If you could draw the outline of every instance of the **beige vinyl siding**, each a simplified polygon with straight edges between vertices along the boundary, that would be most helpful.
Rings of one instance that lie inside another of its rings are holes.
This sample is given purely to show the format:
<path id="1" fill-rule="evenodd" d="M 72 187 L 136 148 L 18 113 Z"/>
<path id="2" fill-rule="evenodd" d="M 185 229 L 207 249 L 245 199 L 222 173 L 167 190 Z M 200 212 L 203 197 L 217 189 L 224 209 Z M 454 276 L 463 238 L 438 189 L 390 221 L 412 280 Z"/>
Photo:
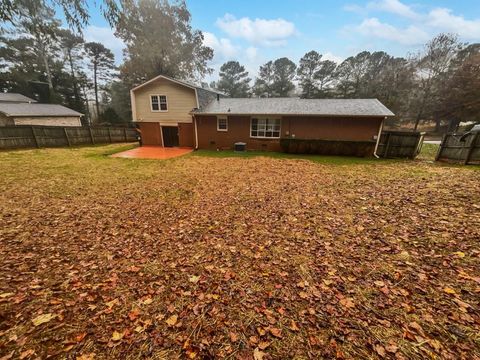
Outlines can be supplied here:
<path id="1" fill-rule="evenodd" d="M 134 120 L 138 122 L 159 122 L 163 125 L 176 125 L 179 123 L 192 123 L 192 118 L 189 113 L 193 108 L 197 107 L 197 103 L 195 90 L 164 79 L 159 79 L 138 89 L 133 92 L 135 111 L 136 118 Z M 151 111 L 150 95 L 165 95 L 167 98 L 167 111 Z"/>
<path id="2" fill-rule="evenodd" d="M 70 126 L 81 126 L 81 121 L 79 117 L 15 117 L 14 120 L 15 125 L 29 125 L 52 126 L 63 126 L 61 127 Z"/>

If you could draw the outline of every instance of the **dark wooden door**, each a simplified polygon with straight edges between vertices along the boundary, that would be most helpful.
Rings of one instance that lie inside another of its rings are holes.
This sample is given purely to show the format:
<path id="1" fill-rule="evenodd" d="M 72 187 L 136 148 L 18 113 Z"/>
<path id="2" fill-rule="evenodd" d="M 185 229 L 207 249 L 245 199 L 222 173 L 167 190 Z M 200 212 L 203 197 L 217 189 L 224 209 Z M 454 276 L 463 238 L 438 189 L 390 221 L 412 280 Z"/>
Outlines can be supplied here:
<path id="1" fill-rule="evenodd" d="M 178 147 L 179 145 L 178 127 L 166 126 L 162 126 L 162 130 L 163 140 L 164 147 Z"/>

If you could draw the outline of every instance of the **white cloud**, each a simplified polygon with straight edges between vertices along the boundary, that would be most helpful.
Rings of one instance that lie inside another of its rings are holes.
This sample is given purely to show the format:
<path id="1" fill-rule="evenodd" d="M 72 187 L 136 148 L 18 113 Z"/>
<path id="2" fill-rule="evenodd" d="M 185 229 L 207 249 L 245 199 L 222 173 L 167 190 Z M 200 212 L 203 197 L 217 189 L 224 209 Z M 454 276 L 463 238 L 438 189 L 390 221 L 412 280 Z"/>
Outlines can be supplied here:
<path id="1" fill-rule="evenodd" d="M 338 64 L 342 62 L 344 59 L 343 57 L 337 56 L 330 52 L 325 52 L 327 53 L 322 54 L 322 60 L 329 60 L 334 62 Z"/>
<path id="2" fill-rule="evenodd" d="M 429 13 L 427 19 L 427 25 L 438 29 L 442 31 L 457 33 L 460 36 L 467 39 L 473 39 L 477 40 L 480 39 L 480 19 L 468 20 L 463 17 L 452 14 L 451 9 L 441 8 L 436 8 Z"/>
<path id="3" fill-rule="evenodd" d="M 222 38 L 218 39 L 215 34 L 208 32 L 203 32 L 204 38 L 203 44 L 214 50 L 214 55 L 216 60 L 226 60 L 230 59 L 234 57 L 238 54 L 239 48 L 232 44 L 231 40 L 226 38 Z"/>
<path id="4" fill-rule="evenodd" d="M 419 19 L 419 14 L 412 10 L 410 6 L 404 4 L 398 0 L 382 0 L 380 1 L 372 1 L 367 4 L 367 9 L 374 10 L 383 11 L 391 13 L 412 19 Z"/>
<path id="5" fill-rule="evenodd" d="M 115 56 L 115 60 L 118 65 L 122 59 L 122 50 L 126 47 L 123 41 L 114 35 L 114 30 L 109 27 L 101 27 L 93 25 L 88 25 L 84 32 L 84 37 L 87 42 L 98 42 L 102 44 L 113 52 Z"/>
<path id="6" fill-rule="evenodd" d="M 425 31 L 419 27 L 412 25 L 402 29 L 396 27 L 387 23 L 382 23 L 376 18 L 369 18 L 364 20 L 360 25 L 356 26 L 353 30 L 357 31 L 365 36 L 374 37 L 396 42 L 405 45 L 418 45 L 423 43 L 429 39 L 430 35 Z"/>
<path id="7" fill-rule="evenodd" d="M 225 14 L 223 18 L 217 19 L 216 23 L 218 27 L 232 37 L 244 39 L 254 44 L 269 46 L 279 46 L 286 45 L 287 39 L 296 33 L 295 25 L 291 22 L 280 18 L 270 20 L 257 18 L 253 20 L 247 17 L 245 17 L 238 19 L 234 16 L 230 14 Z"/>
<path id="8" fill-rule="evenodd" d="M 245 52 L 246 56 L 249 61 L 253 61 L 256 60 L 258 53 L 258 49 L 255 47 L 248 47 Z"/>

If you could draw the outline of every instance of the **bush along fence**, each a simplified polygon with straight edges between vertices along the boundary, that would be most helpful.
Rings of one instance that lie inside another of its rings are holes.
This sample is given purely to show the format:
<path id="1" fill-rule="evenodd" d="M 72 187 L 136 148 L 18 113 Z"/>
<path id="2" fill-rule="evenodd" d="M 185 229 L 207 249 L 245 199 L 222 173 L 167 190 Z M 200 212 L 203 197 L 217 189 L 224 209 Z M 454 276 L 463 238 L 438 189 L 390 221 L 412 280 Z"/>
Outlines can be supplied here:
<path id="1" fill-rule="evenodd" d="M 294 154 L 309 154 L 332 155 L 356 156 L 363 157 L 372 155 L 375 147 L 376 141 L 355 141 L 333 140 L 311 139 L 283 138 L 280 141 L 280 145 L 283 152 Z"/>
<path id="2" fill-rule="evenodd" d="M 476 133 L 464 134 L 455 134 L 453 133 L 445 134 L 442 140 L 436 156 L 436 161 L 446 161 L 459 162 L 465 164 L 480 164 L 480 132 L 474 132 Z"/>
<path id="3" fill-rule="evenodd" d="M 100 144 L 122 142 L 133 142 L 137 141 L 138 134 L 134 128 L 102 127 L 66 127 L 44 126 L 9 126 L 5 127 L 0 127 L 0 149 L 26 148 L 55 147 L 72 146 L 88 144 Z"/>
<path id="4" fill-rule="evenodd" d="M 417 132 L 389 131 L 382 131 L 378 147 L 376 153 L 379 157 L 388 158 L 409 158 L 414 159 L 419 153 L 422 147 L 425 133 Z"/>
<path id="5" fill-rule="evenodd" d="M 281 150 L 287 153 L 304 154 L 337 155 L 366 157 L 367 156 L 373 156 L 375 149 L 376 141 L 358 141 L 301 139 L 293 138 L 284 138 L 280 140 Z M 379 157 L 390 158 L 415 158 L 421 150 L 424 134 L 417 132 L 384 131 L 381 135 L 378 147 L 376 153 Z"/>

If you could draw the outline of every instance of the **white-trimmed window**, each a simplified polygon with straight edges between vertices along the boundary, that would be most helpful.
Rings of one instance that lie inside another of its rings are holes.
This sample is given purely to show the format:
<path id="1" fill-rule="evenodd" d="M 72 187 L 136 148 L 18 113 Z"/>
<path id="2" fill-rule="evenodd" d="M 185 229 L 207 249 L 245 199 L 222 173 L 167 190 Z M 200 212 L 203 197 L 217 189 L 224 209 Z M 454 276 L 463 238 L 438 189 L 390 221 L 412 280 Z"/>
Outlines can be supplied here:
<path id="1" fill-rule="evenodd" d="M 228 119 L 225 117 L 217 117 L 217 131 L 228 131 Z"/>
<path id="2" fill-rule="evenodd" d="M 281 119 L 261 118 L 251 118 L 251 126 L 250 133 L 251 137 L 266 138 L 280 138 L 281 123 Z"/>
<path id="3" fill-rule="evenodd" d="M 154 111 L 167 111 L 168 109 L 167 103 L 167 99 L 166 95 L 151 95 L 151 110 Z"/>

